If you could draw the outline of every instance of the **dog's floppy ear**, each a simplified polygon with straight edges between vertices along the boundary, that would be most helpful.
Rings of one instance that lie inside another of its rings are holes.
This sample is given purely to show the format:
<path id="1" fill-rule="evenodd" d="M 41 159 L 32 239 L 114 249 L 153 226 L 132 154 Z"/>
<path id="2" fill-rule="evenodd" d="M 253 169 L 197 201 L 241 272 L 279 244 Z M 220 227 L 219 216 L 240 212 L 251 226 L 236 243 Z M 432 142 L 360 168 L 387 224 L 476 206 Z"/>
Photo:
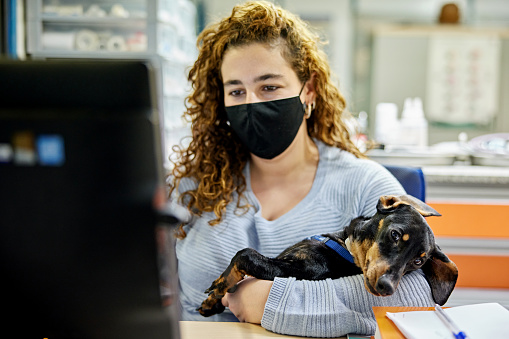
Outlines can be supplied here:
<path id="1" fill-rule="evenodd" d="M 458 276 L 458 270 L 456 265 L 436 246 L 431 258 L 423 265 L 422 270 L 431 288 L 433 299 L 437 304 L 442 305 L 447 301 L 455 286 Z"/>
<path id="2" fill-rule="evenodd" d="M 389 213 L 402 204 L 409 205 L 415 208 L 421 215 L 425 217 L 432 216 L 441 216 L 441 214 L 420 200 L 416 198 L 409 195 L 398 195 L 400 196 L 392 195 L 384 195 L 386 196 L 381 196 L 377 205 L 377 210 L 382 213 Z"/>

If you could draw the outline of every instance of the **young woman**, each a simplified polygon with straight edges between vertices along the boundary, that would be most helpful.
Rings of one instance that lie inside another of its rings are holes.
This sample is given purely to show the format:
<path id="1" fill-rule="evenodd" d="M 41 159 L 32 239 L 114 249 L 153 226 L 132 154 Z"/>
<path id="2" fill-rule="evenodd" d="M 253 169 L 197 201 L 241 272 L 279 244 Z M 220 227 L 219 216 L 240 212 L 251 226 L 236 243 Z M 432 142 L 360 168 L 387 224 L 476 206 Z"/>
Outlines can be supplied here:
<path id="1" fill-rule="evenodd" d="M 169 181 L 171 199 L 177 200 L 194 214 L 193 221 L 182 227 L 176 249 L 179 264 L 180 294 L 183 320 L 237 320 L 261 324 L 268 330 L 285 334 L 328 337 L 354 333 L 374 334 L 376 324 L 370 307 L 379 305 L 429 306 L 433 304 L 429 287 L 420 271 L 403 277 L 396 293 L 389 297 L 376 297 L 366 291 L 361 276 L 321 281 L 299 281 L 293 278 L 276 278 L 273 282 L 249 278 L 241 282 L 235 293 L 227 294 L 222 301 L 228 308 L 224 313 L 205 319 L 196 310 L 206 297 L 205 291 L 227 266 L 238 250 L 251 247 L 268 256 L 276 256 L 285 248 L 311 235 L 340 230 L 356 216 L 373 216 L 378 198 L 385 194 L 404 194 L 403 188 L 383 167 L 367 159 L 353 144 L 344 123 L 345 101 L 331 78 L 331 72 L 324 53 L 318 48 L 319 40 L 298 17 L 268 2 L 250 2 L 235 7 L 230 16 L 206 28 L 198 37 L 199 56 L 189 74 L 194 92 L 188 97 L 186 117 L 192 122 L 192 139 L 188 146 L 175 148 L 177 156 L 174 169 Z"/>

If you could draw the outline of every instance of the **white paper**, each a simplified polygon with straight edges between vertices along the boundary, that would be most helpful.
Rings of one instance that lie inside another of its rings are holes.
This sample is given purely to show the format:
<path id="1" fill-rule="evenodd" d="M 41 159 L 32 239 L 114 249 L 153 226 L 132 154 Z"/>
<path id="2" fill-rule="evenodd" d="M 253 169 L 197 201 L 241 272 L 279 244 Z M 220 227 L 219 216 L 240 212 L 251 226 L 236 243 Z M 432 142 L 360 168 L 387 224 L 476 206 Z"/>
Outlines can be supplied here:
<path id="1" fill-rule="evenodd" d="M 497 303 L 486 303 L 482 304 L 478 304 L 454 307 L 443 309 L 458 327 L 466 334 L 468 339 L 503 338 L 509 338 L 509 311 Z M 393 321 L 401 332 L 409 339 L 454 339 L 453 335 L 440 319 L 435 311 L 411 311 L 413 312 L 386 313 L 387 317 Z"/>

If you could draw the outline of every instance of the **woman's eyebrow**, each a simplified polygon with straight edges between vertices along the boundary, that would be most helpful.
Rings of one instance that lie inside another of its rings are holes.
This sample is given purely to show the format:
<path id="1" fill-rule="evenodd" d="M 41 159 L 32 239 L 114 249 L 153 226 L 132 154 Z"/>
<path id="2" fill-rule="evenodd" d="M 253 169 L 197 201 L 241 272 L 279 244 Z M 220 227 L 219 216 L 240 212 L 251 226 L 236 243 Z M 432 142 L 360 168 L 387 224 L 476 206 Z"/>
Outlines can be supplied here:
<path id="1" fill-rule="evenodd" d="M 239 80 L 229 80 L 223 83 L 224 88 L 225 87 L 228 86 L 233 86 L 242 84 L 243 83 Z"/>
<path id="2" fill-rule="evenodd" d="M 254 79 L 254 82 L 258 82 L 263 81 L 270 79 L 276 79 L 283 78 L 283 75 L 281 74 L 270 73 L 266 74 L 259 76 Z"/>
<path id="3" fill-rule="evenodd" d="M 271 79 L 279 79 L 285 77 L 281 74 L 272 73 L 268 73 L 259 76 L 254 79 L 254 82 L 260 82 Z M 243 81 L 237 80 L 228 80 L 223 83 L 224 87 L 228 86 L 232 86 L 241 85 Z"/>

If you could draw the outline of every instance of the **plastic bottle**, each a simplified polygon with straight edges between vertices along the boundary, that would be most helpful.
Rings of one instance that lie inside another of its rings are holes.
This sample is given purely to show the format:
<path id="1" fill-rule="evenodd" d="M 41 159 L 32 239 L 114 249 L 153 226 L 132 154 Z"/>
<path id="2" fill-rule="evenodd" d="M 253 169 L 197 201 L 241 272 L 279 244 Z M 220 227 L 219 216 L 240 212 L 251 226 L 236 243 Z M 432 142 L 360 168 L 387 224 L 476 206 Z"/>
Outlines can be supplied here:
<path id="1" fill-rule="evenodd" d="M 396 103 L 379 103 L 376 107 L 375 135 L 375 140 L 386 148 L 392 146 L 397 145 L 399 139 L 400 125 L 398 119 L 398 111 Z"/>
<path id="2" fill-rule="evenodd" d="M 405 99 L 404 106 L 400 123 L 400 140 L 399 144 L 403 146 L 407 146 L 411 148 L 415 148 L 422 149 L 428 147 L 428 123 L 424 115 L 423 106 L 421 98 L 417 97 L 413 99 L 409 98 Z"/>
<path id="3" fill-rule="evenodd" d="M 366 135 L 368 132 L 368 116 L 366 112 L 365 111 L 361 111 L 358 115 L 357 120 L 359 127 L 359 133 L 362 134 Z"/>

